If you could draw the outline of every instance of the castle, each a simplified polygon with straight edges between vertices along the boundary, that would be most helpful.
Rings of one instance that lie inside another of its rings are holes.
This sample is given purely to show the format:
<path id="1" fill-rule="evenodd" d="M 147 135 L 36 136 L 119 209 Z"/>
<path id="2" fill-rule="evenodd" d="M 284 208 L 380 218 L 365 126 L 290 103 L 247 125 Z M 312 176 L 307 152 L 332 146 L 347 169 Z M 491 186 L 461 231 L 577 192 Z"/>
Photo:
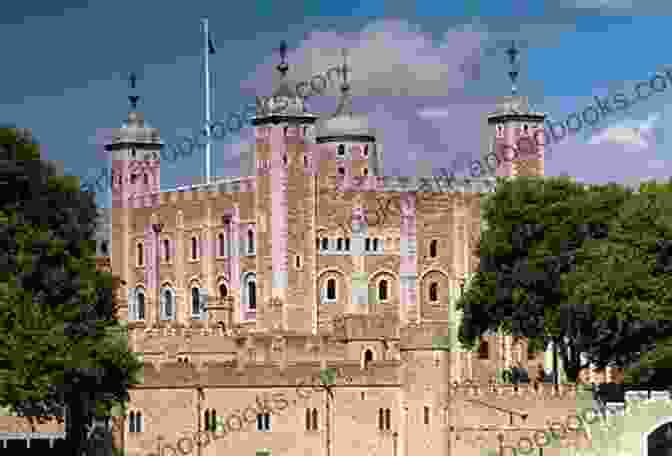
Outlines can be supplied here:
<path id="1" fill-rule="evenodd" d="M 160 190 L 160 135 L 134 107 L 108 147 L 113 159 L 112 207 L 102 256 L 109 256 L 109 269 L 120 278 L 120 318 L 128 322 L 130 348 L 144 356 L 143 382 L 130 391 L 131 402 L 117 441 L 129 456 L 190 454 L 212 456 L 232 449 L 245 456 L 264 450 L 274 455 L 408 456 L 426 451 L 439 455 L 479 455 L 481 448 L 517 447 L 519 439 L 577 412 L 577 385 L 509 385 L 492 382 L 497 370 L 519 363 L 533 373 L 545 354 L 528 352 L 524 339 L 484 335 L 477 353 L 461 349 L 457 340 L 460 315 L 454 305 L 479 263 L 473 252 L 481 230 L 480 204 L 492 189 L 493 177 L 468 180 L 448 191 L 432 180 L 383 176 L 383 148 L 365 116 L 353 113 L 347 65 L 343 64 L 341 94 L 335 114 L 321 117 L 308 111 L 287 77 L 288 65 L 283 54 L 273 98 L 282 108 L 259 113 L 252 119 L 256 142 L 250 164 L 241 177 L 173 190 Z M 516 160 L 501 160 L 496 176 L 543 175 L 544 147 L 531 141 L 536 130 L 541 129 L 546 115 L 530 111 L 526 97 L 514 95 L 505 97 L 488 119 L 493 150 L 498 154 L 515 144 L 527 143 Z M 279 394 L 287 399 L 281 413 L 267 413 L 257 407 L 259 398 Z M 223 421 L 227 435 L 198 445 L 193 434 L 212 430 Z M 336 369 L 331 387 L 304 388 L 327 368 Z M 229 416 L 245 416 L 252 406 L 253 413 L 240 431 Z M 583 445 L 586 439 L 571 433 L 563 444 Z"/>

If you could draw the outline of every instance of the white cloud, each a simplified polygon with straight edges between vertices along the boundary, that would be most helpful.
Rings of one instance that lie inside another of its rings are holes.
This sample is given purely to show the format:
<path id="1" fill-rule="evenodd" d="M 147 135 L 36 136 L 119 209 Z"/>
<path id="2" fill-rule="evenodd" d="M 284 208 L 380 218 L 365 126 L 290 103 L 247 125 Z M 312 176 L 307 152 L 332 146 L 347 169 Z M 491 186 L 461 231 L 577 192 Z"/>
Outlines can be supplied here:
<path id="1" fill-rule="evenodd" d="M 638 148 L 648 148 L 651 144 L 650 140 L 655 138 L 650 137 L 655 125 L 660 119 L 660 113 L 652 113 L 646 120 L 640 121 L 636 120 L 624 122 L 618 125 L 606 128 L 591 137 L 588 143 L 593 145 L 606 143 L 626 145 L 627 146 L 634 146 Z"/>
<path id="2" fill-rule="evenodd" d="M 481 45 L 488 35 L 470 25 L 457 27 L 444 33 L 440 40 L 433 40 L 430 34 L 422 32 L 419 27 L 402 20 L 379 20 L 367 24 L 360 32 L 343 35 L 332 32 L 313 32 L 301 43 L 299 48 L 289 53 L 288 60 L 291 69 L 287 76 L 296 81 L 304 81 L 331 68 L 342 64 L 341 48 L 348 48 L 348 64 L 351 68 L 350 77 L 353 95 L 388 96 L 438 96 L 445 95 L 449 89 L 462 89 L 467 81 L 479 78 Z M 277 56 L 273 55 L 260 64 L 248 80 L 242 83 L 243 88 L 253 88 L 267 94 L 272 80 L 277 78 L 274 68 L 277 63 Z M 337 74 L 333 73 L 334 81 L 327 93 L 336 94 L 340 82 Z"/>

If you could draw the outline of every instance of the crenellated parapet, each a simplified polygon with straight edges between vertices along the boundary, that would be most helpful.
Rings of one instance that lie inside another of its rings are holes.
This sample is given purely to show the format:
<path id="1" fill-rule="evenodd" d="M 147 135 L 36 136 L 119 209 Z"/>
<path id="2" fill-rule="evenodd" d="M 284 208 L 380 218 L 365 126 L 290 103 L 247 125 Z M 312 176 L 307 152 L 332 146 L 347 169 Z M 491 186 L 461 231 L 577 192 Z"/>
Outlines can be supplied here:
<path id="1" fill-rule="evenodd" d="M 334 331 L 333 334 L 335 338 L 351 340 L 364 338 L 371 339 L 399 339 L 399 319 L 397 315 L 391 314 L 345 314 L 335 317 L 333 324 Z"/>
<path id="2" fill-rule="evenodd" d="M 140 389 L 172 387 L 170 388 L 189 388 L 199 384 L 206 388 L 225 387 L 296 387 L 304 385 L 318 385 L 323 362 L 310 362 L 292 363 L 283 368 L 272 362 L 258 363 L 246 363 L 243 367 L 235 361 L 229 362 L 205 362 L 201 364 L 170 362 L 165 363 L 145 362 L 143 377 L 144 382 L 136 387 Z M 331 363 L 326 366 L 336 368 L 335 386 L 399 387 L 400 381 L 400 362 L 394 360 L 372 362 L 366 369 L 362 369 L 360 363 L 353 361 L 349 362 Z"/>

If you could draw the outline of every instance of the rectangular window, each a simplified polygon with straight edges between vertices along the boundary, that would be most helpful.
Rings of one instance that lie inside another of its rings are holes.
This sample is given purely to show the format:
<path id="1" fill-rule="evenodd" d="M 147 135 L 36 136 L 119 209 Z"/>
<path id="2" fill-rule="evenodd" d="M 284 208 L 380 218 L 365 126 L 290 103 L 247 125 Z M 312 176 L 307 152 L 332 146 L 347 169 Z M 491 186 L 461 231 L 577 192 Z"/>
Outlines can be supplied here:
<path id="1" fill-rule="evenodd" d="M 267 432 L 270 431 L 270 415 L 269 413 L 266 413 L 262 414 L 258 414 L 257 417 L 257 430 L 259 431 L 263 431 Z"/>
<path id="2" fill-rule="evenodd" d="M 424 423 L 425 425 L 429 425 L 430 415 L 430 409 L 428 406 L 424 406 Z"/>

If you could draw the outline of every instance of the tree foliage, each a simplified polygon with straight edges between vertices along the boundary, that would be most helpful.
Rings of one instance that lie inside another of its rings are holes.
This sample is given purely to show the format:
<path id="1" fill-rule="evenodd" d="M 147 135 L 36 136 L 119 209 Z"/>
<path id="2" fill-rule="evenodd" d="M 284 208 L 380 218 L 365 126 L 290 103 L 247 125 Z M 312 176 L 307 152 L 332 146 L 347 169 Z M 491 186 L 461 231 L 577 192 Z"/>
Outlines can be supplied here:
<path id="1" fill-rule="evenodd" d="M 114 319 L 115 301 L 113 293 L 114 277 L 96 268 L 94 235 L 98 221 L 98 211 L 92 194 L 81 192 L 76 178 L 58 175 L 54 167 L 40 160 L 39 147 L 27 131 L 0 127 L 0 277 L 0 406 L 9 406 L 19 415 L 40 422 L 56 417 L 62 422 L 64 406 L 68 409 L 67 438 L 76 455 L 84 445 L 85 433 L 84 424 L 90 422 L 91 415 L 128 400 L 128 387 L 137 381 L 142 365 L 128 349 L 126 339 L 117 335 L 122 326 Z"/>
<path id="2" fill-rule="evenodd" d="M 663 207 L 656 213 L 656 223 L 645 221 L 642 196 L 619 185 L 584 185 L 567 178 L 521 178 L 499 181 L 497 190 L 484 204 L 484 217 L 487 229 L 483 231 L 476 251 L 480 259 L 479 270 L 458 303 L 458 308 L 464 308 L 464 318 L 459 337 L 465 345 L 474 346 L 477 337 L 487 331 L 502 327 L 509 333 L 530 338 L 534 348 L 543 348 L 552 340 L 557 343 L 569 380 L 575 381 L 580 370 L 593 362 L 600 366 L 611 364 L 626 366 L 639 356 L 640 348 L 630 344 L 635 340 L 649 347 L 669 329 L 661 322 L 664 312 L 662 302 L 669 302 L 669 271 L 654 278 L 653 268 L 661 250 L 659 240 L 670 239 L 663 226 L 671 226 L 662 215 Z M 632 241 L 646 222 L 651 234 L 643 250 L 624 256 L 624 236 Z M 656 318 L 645 321 L 641 319 L 654 296 L 662 300 L 655 307 Z M 658 201 L 664 192 L 656 186 L 656 191 L 648 191 L 649 199 Z M 615 289 L 621 290 L 622 299 L 612 300 Z M 602 276 L 592 275 L 592 269 L 601 271 Z M 582 362 L 580 353 L 586 353 L 587 359 Z"/>

